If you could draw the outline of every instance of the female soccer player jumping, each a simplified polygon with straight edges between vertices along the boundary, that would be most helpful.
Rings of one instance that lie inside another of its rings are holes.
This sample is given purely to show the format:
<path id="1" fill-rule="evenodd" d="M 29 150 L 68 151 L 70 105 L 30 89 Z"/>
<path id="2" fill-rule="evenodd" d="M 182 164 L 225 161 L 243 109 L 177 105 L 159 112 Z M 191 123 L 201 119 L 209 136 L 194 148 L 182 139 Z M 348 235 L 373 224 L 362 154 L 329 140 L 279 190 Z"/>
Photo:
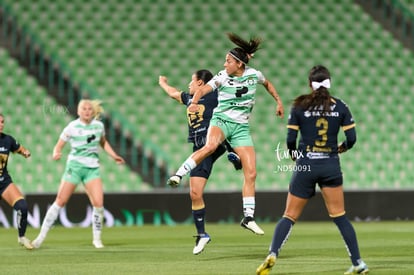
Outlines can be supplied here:
<path id="1" fill-rule="evenodd" d="M 170 177 L 167 183 L 171 185 L 178 185 L 183 177 L 192 170 L 207 157 L 212 154 L 226 138 L 241 160 L 244 177 L 242 192 L 244 217 L 241 222 L 241 226 L 259 235 L 264 234 L 263 230 L 257 225 L 254 219 L 255 204 L 256 156 L 249 128 L 249 120 L 255 101 L 257 85 L 262 84 L 277 103 L 276 115 L 283 117 L 284 113 L 283 104 L 272 83 L 259 71 L 246 65 L 259 47 L 261 40 L 256 38 L 246 41 L 231 32 L 228 36 L 230 40 L 238 46 L 227 52 L 223 70 L 216 75 L 205 85 L 197 89 L 193 97 L 191 104 L 188 108 L 190 112 L 196 112 L 200 110 L 199 100 L 206 94 L 218 89 L 218 105 L 214 110 L 208 131 L 206 144 L 200 149 L 195 152 L 183 163 L 174 176 Z"/>

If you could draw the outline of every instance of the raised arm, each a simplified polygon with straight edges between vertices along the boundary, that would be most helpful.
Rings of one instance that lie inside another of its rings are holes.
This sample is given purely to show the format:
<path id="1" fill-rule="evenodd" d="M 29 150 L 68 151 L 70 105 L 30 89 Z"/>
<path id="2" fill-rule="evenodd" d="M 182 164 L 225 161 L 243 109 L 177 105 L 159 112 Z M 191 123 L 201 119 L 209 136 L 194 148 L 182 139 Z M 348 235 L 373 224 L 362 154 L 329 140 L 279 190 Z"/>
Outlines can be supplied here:
<path id="1" fill-rule="evenodd" d="M 277 103 L 276 114 L 278 116 L 282 118 L 284 117 L 284 109 L 283 104 L 275 88 L 271 82 L 267 80 L 264 81 L 263 85 L 271 96 L 274 98 Z"/>
<path id="2" fill-rule="evenodd" d="M 166 76 L 159 76 L 159 84 L 161 87 L 168 95 L 169 96 L 174 99 L 181 103 L 182 103 L 181 98 L 181 91 L 180 91 L 174 87 L 173 87 L 168 84 L 168 80 Z"/>

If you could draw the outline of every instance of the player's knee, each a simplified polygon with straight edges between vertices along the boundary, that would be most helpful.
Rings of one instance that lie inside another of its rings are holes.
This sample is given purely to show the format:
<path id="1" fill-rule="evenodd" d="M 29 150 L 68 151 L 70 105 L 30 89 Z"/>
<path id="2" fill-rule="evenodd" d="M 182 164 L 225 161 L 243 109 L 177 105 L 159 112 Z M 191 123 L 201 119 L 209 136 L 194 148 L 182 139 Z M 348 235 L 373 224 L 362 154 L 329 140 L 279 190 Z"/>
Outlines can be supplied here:
<path id="1" fill-rule="evenodd" d="M 203 150 L 206 155 L 210 155 L 214 153 L 218 146 L 218 144 L 212 143 L 208 143 L 204 145 Z"/>
<path id="2" fill-rule="evenodd" d="M 202 192 L 195 190 L 191 190 L 190 193 L 190 197 L 193 202 L 196 201 L 200 200 L 202 197 Z"/>
<path id="3" fill-rule="evenodd" d="M 28 208 L 26 200 L 22 198 L 23 199 L 18 200 L 13 206 L 13 207 L 15 210 L 23 215 L 27 215 Z"/>
<path id="4" fill-rule="evenodd" d="M 246 169 L 244 172 L 245 177 L 246 181 L 246 182 L 250 182 L 250 183 L 254 184 L 254 183 L 256 179 L 257 174 L 256 169 Z"/>

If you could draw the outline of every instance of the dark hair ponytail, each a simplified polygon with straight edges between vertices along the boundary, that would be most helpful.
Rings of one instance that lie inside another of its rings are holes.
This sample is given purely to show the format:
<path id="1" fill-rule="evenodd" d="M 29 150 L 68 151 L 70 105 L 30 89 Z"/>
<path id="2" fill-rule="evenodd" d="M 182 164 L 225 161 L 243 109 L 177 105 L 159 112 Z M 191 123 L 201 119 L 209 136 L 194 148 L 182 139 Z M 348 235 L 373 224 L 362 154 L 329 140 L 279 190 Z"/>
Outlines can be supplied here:
<path id="1" fill-rule="evenodd" d="M 259 49 L 259 45 L 261 44 L 262 40 L 259 38 L 252 38 L 248 41 L 247 41 L 243 39 L 239 36 L 233 33 L 227 33 L 228 36 L 231 41 L 239 47 L 237 47 L 232 49 L 230 52 L 233 56 L 234 57 L 245 64 L 247 64 L 248 63 L 250 58 L 252 58 L 254 53 Z"/>
<path id="2" fill-rule="evenodd" d="M 330 86 L 330 80 L 331 76 L 327 68 L 321 65 L 313 66 L 308 75 L 309 84 L 312 88 L 312 93 L 310 94 L 300 96 L 295 99 L 293 105 L 295 107 L 299 107 L 306 110 L 314 108 L 318 108 L 322 107 L 322 113 L 326 112 L 330 112 L 331 101 L 331 97 L 328 89 Z M 318 83 L 324 83 L 322 82 L 326 82 L 326 84 L 321 85 Z M 312 83 L 317 83 L 316 85 Z"/>

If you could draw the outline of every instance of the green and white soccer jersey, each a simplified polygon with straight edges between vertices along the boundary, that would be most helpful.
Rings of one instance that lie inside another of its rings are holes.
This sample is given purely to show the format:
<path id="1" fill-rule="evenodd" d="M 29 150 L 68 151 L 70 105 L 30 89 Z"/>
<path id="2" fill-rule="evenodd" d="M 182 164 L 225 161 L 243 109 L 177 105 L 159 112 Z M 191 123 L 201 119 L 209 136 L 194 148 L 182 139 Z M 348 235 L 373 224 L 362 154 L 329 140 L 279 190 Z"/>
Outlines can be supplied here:
<path id="1" fill-rule="evenodd" d="M 219 118 L 223 120 L 230 121 L 243 124 L 248 122 L 251 113 L 255 102 L 255 97 L 257 86 L 257 84 L 262 84 L 265 82 L 265 78 L 261 72 L 247 66 L 242 76 L 238 77 L 228 75 L 225 70 L 221 71 L 211 79 L 207 84 L 214 89 L 218 89 L 218 105 L 214 110 L 213 117 Z"/>
<path id="2" fill-rule="evenodd" d="M 98 155 L 101 137 L 105 135 L 104 124 L 100 121 L 96 120 L 92 120 L 90 124 L 85 124 L 78 119 L 69 123 L 62 132 L 60 136 L 60 139 L 71 144 L 71 151 L 69 154 L 67 162 L 70 163 L 76 162 L 87 167 L 91 168 L 95 168 L 99 167 L 99 155 Z"/>

